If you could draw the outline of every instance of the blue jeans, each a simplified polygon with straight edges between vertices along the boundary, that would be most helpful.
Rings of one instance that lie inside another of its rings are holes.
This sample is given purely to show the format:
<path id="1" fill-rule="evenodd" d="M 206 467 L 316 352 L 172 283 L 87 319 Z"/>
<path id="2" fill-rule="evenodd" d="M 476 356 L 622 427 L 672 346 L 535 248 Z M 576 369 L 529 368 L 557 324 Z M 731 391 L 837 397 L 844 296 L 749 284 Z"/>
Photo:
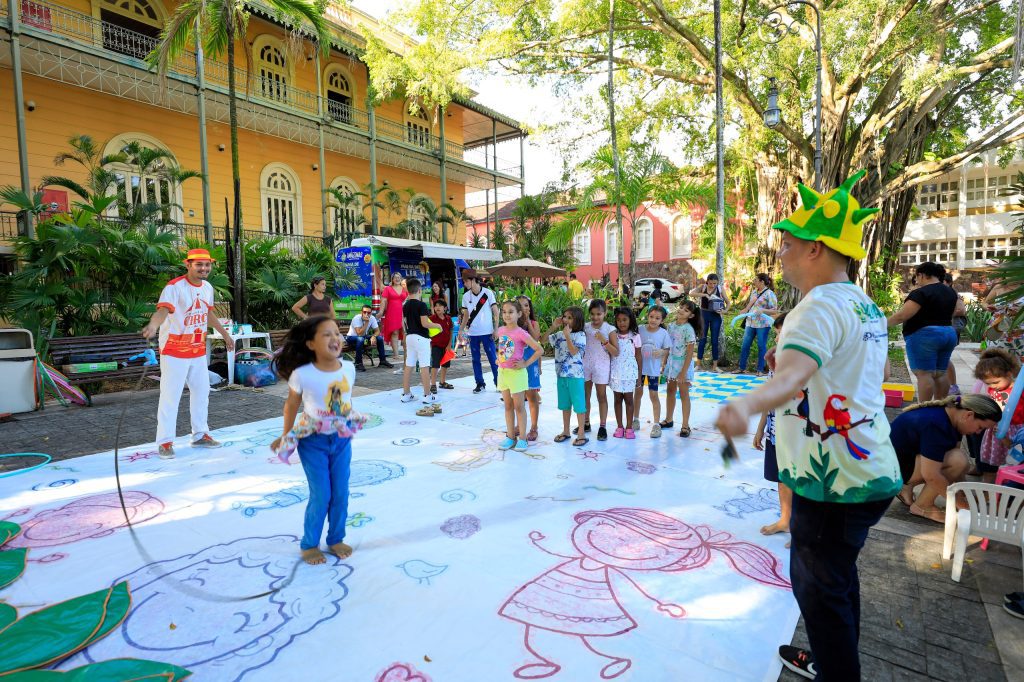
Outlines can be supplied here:
<path id="1" fill-rule="evenodd" d="M 355 347 L 355 359 L 354 361 L 356 365 L 362 364 L 362 359 L 363 349 L 368 337 L 354 336 L 346 336 L 347 342 Z M 378 359 L 382 361 L 386 359 L 385 343 L 383 337 L 379 334 L 375 336 L 378 354 Z"/>
<path id="2" fill-rule="evenodd" d="M 816 679 L 827 682 L 845 681 L 859 682 L 861 678 L 858 652 L 860 611 L 859 579 L 856 562 L 871 527 L 878 522 L 891 502 L 891 498 L 880 501 L 849 504 L 818 502 L 794 494 L 790 526 L 792 543 L 790 576 L 794 595 L 800 607 L 818 675 Z"/>
<path id="3" fill-rule="evenodd" d="M 722 322 L 722 316 L 718 313 L 708 310 L 701 309 L 701 313 L 703 325 L 703 333 L 699 341 L 697 353 L 698 360 L 703 361 L 705 346 L 709 336 L 711 340 L 712 358 L 716 363 L 719 358 L 719 337 L 721 332 Z"/>
<path id="4" fill-rule="evenodd" d="M 314 434 L 298 440 L 299 457 L 307 478 L 310 494 L 305 513 L 303 537 L 300 546 L 303 550 L 319 547 L 325 519 L 328 523 L 327 544 L 331 546 L 344 540 L 348 505 L 351 456 L 351 439 L 335 435 Z"/>
<path id="5" fill-rule="evenodd" d="M 494 385 L 497 386 L 498 378 L 496 348 L 492 334 L 484 335 L 470 336 L 470 346 L 474 375 L 477 386 L 485 386 L 480 354 L 482 345 L 486 354 L 493 374 Z"/>
<path id="6" fill-rule="evenodd" d="M 908 363 L 912 371 L 924 371 L 936 373 L 946 372 L 953 351 L 957 343 L 957 335 L 952 326 L 926 326 L 905 337 L 905 346 Z"/>
<path id="7" fill-rule="evenodd" d="M 758 349 L 757 372 L 764 372 L 765 368 L 765 357 L 770 329 L 770 327 L 760 328 L 754 328 L 748 325 L 745 329 L 744 336 L 742 342 L 739 363 L 739 370 L 745 370 L 746 368 L 749 354 L 752 343 L 756 335 Z"/>

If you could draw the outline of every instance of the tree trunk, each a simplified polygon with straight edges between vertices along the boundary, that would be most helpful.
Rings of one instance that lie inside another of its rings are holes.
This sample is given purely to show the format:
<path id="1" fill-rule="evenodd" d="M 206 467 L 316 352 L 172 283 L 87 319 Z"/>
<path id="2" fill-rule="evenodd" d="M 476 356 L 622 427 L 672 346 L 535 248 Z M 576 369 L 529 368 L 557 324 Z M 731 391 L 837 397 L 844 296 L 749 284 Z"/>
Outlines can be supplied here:
<path id="1" fill-rule="evenodd" d="M 227 21 L 227 44 L 229 103 L 229 120 L 233 189 L 233 239 L 227 247 L 233 251 L 234 271 L 232 311 L 233 319 L 242 322 L 247 322 L 247 304 L 245 288 L 245 276 L 244 249 L 242 243 L 243 232 L 240 189 L 240 170 L 238 136 L 238 124 L 236 98 L 237 94 L 235 75 L 235 32 L 234 17 L 230 12 Z"/>

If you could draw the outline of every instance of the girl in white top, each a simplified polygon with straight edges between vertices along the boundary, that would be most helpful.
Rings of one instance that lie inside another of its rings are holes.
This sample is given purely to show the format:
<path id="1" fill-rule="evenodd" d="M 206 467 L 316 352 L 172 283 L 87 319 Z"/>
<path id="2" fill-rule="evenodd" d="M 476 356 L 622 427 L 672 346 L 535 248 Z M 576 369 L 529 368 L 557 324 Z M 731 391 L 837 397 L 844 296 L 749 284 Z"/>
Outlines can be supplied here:
<path id="1" fill-rule="evenodd" d="M 309 484 L 310 495 L 305 515 L 304 532 L 300 545 L 302 559 L 310 564 L 323 564 L 326 560 L 319 548 L 324 522 L 328 522 L 327 544 L 330 552 L 343 560 L 354 551 L 344 542 L 348 503 L 351 456 L 351 439 L 366 420 L 352 409 L 351 394 L 355 379 L 355 369 L 352 363 L 338 360 L 345 343 L 335 320 L 320 315 L 305 319 L 290 330 L 277 362 L 277 372 L 288 381 L 289 394 L 284 406 L 283 434 L 270 445 L 285 463 L 296 446 Z M 303 413 L 295 423 L 301 405 Z"/>

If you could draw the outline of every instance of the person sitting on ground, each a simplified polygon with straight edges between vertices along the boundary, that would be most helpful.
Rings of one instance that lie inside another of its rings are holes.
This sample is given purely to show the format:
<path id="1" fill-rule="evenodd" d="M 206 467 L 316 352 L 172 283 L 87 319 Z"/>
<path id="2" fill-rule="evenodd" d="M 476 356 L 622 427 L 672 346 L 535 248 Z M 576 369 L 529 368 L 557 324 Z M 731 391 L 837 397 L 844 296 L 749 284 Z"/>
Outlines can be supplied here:
<path id="1" fill-rule="evenodd" d="M 986 395 L 967 394 L 911 405 L 891 423 L 890 439 L 897 455 L 904 484 L 897 498 L 909 508 L 910 513 L 940 523 L 945 521 L 945 513 L 934 506 L 936 497 L 943 495 L 950 484 L 964 480 L 969 468 L 969 459 L 960 446 L 963 436 L 980 433 L 995 426 L 1003 415 L 999 405 Z M 917 497 L 913 497 L 914 486 L 923 483 L 924 487 Z"/>
<path id="2" fill-rule="evenodd" d="M 310 283 L 310 292 L 294 304 L 291 309 L 300 319 L 306 319 L 307 317 L 321 315 L 336 319 L 336 314 L 331 297 L 326 294 L 327 284 L 326 279 L 322 276 L 314 276 Z M 302 310 L 303 306 L 307 307 L 307 313 Z"/>
<path id="3" fill-rule="evenodd" d="M 915 266 L 915 276 L 918 287 L 911 292 L 899 310 L 888 318 L 888 327 L 902 325 L 908 363 L 917 380 L 918 395 L 921 402 L 945 398 L 949 393 L 950 386 L 947 376 L 947 367 L 957 342 L 956 333 L 952 325 L 952 320 L 959 298 L 954 290 L 943 283 L 945 268 L 940 264 L 928 261 Z"/>
<path id="4" fill-rule="evenodd" d="M 376 317 L 372 315 L 372 307 L 364 304 L 359 315 L 352 320 L 346 339 L 348 343 L 355 347 L 355 371 L 366 371 L 361 358 L 366 340 L 375 341 L 378 353 L 379 367 L 384 368 L 390 368 L 394 366 L 386 360 L 386 347 Z"/>

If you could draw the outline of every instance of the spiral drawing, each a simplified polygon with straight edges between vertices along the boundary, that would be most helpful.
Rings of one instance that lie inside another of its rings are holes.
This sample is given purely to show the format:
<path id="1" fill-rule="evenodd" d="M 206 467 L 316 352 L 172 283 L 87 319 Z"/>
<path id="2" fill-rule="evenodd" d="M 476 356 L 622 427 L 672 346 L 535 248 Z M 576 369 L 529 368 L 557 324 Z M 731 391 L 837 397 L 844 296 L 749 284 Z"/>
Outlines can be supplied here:
<path id="1" fill-rule="evenodd" d="M 420 440 L 416 438 L 410 437 L 392 441 L 392 444 L 398 446 L 413 446 L 419 444 Z"/>
<path id="2" fill-rule="evenodd" d="M 477 495 L 472 491 L 461 489 L 453 489 L 441 493 L 440 498 L 444 501 L 450 503 L 459 502 L 465 499 L 471 501 L 477 499 Z"/>

